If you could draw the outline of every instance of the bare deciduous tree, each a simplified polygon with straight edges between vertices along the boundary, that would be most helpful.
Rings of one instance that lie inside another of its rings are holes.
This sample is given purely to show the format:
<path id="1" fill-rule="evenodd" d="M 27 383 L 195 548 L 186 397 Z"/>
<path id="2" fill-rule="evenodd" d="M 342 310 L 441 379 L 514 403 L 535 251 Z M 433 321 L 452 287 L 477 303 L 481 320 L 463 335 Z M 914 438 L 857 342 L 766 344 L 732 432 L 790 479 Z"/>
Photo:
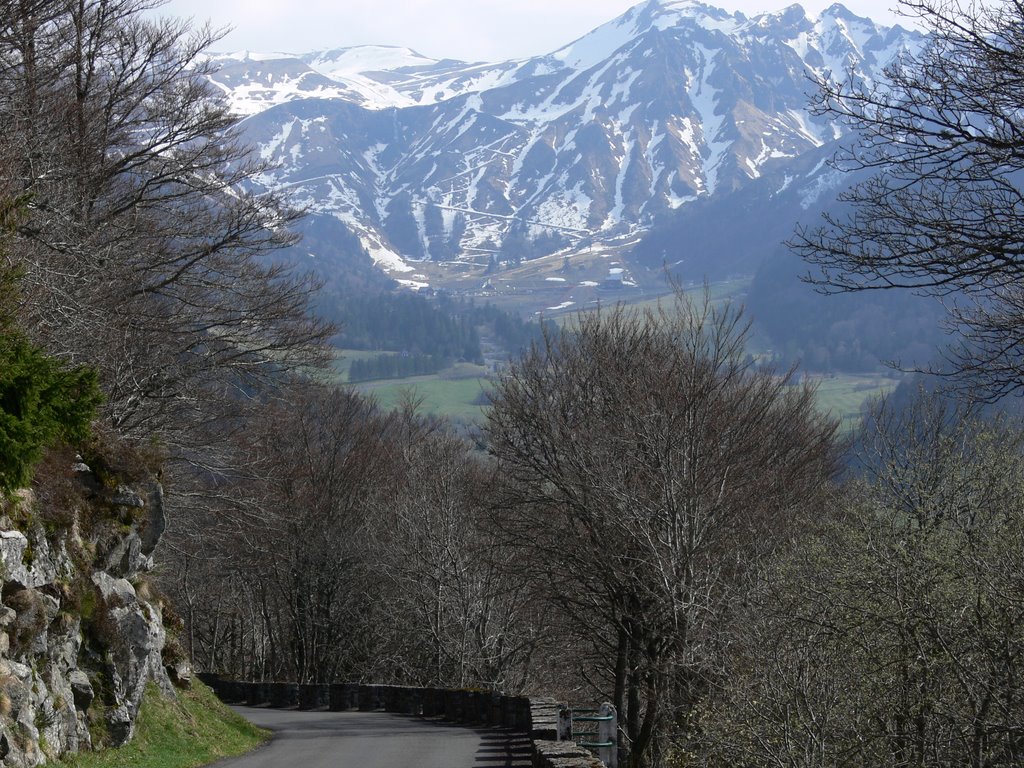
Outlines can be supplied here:
<path id="1" fill-rule="evenodd" d="M 294 239 L 288 228 L 298 214 L 273 195 L 255 196 L 246 191 L 246 181 L 261 169 L 238 138 L 237 121 L 204 78 L 208 66 L 199 54 L 219 36 L 208 28 L 192 30 L 187 22 L 149 19 L 144 13 L 160 5 L 152 0 L 13 0 L 0 5 L 0 191 L 28 200 L 29 214 L 21 223 L 10 254 L 26 276 L 22 315 L 34 337 L 62 357 L 98 367 L 105 389 L 107 419 L 122 434 L 149 438 L 155 433 L 180 446 L 197 444 L 195 425 L 214 419 L 238 395 L 322 359 L 320 344 L 328 329 L 306 313 L 313 281 L 267 259 L 268 254 Z"/>
<path id="2" fill-rule="evenodd" d="M 576 328 L 547 339 L 512 366 L 496 385 L 486 431 L 501 474 L 509 479 L 496 510 L 512 540 L 551 586 L 550 595 L 604 648 L 601 682 L 620 712 L 631 751 L 631 765 L 657 764 L 670 725 L 682 729 L 715 673 L 714 631 L 735 595 L 739 575 L 761 554 L 770 550 L 817 504 L 834 468 L 833 438 L 837 424 L 815 411 L 813 389 L 745 362 L 746 328 L 737 310 L 714 308 L 708 299 L 694 305 L 680 293 L 672 306 L 642 313 L 622 308 L 580 316 Z"/>
<path id="3" fill-rule="evenodd" d="M 903 0 L 900 6 L 930 33 L 922 52 L 904 56 L 886 70 L 886 77 L 875 83 L 835 80 L 821 80 L 816 113 L 846 122 L 858 132 L 860 142 L 835 158 L 839 169 L 875 171 L 875 175 L 840 196 L 849 207 L 846 213 L 826 217 L 821 228 L 799 230 L 792 244 L 798 253 L 822 270 L 809 278 L 825 291 L 907 288 L 946 298 L 950 328 L 963 336 L 950 347 L 942 372 L 986 390 L 991 398 L 1020 389 L 1024 380 L 1024 292 L 1020 286 L 1024 271 L 1024 197 L 1020 179 L 1024 166 L 1024 128 L 1019 107 L 1024 101 L 1024 4 L 1016 0 L 966 4 L 950 0 Z"/>
<path id="4" fill-rule="evenodd" d="M 428 433 L 402 442 L 403 467 L 400 485 L 384 499 L 384 507 L 376 517 L 373 539 L 383 574 L 389 582 L 381 597 L 394 621 L 388 633 L 397 641 L 394 662 L 407 680 L 421 684 L 455 687 L 480 686 L 511 692 L 522 691 L 527 682 L 532 654 L 544 641 L 540 628 L 548 607 L 533 600 L 528 575 L 508 566 L 508 548 L 488 525 L 486 511 L 494 485 L 492 467 L 461 438 L 439 425 Z"/>
<path id="5" fill-rule="evenodd" d="M 217 503 L 216 523 L 177 533 L 178 550 L 166 554 L 176 563 L 167 580 L 182 607 L 191 648 L 201 667 L 243 677 L 325 682 L 352 680 L 461 687 L 482 686 L 518 691 L 527 683 L 532 652 L 542 640 L 539 625 L 546 611 L 522 587 L 527 577 L 508 567 L 501 542 L 487 526 L 486 502 L 493 476 L 485 461 L 443 423 L 419 416 L 412 406 L 387 414 L 357 394 L 312 385 L 302 394 L 257 410 L 239 436 L 244 463 L 220 477 L 226 485 Z"/>
<path id="6" fill-rule="evenodd" d="M 748 621 L 739 624 L 732 666 L 703 723 L 710 746 L 708 764 L 766 766 L 1014 766 L 1024 759 L 1021 662 L 1024 657 L 1024 478 L 1020 466 L 1024 435 L 1016 424 L 978 422 L 930 401 L 919 400 L 904 412 L 881 411 L 865 445 L 866 486 L 846 488 L 846 516 L 808 539 L 764 578 L 751 597 Z"/>

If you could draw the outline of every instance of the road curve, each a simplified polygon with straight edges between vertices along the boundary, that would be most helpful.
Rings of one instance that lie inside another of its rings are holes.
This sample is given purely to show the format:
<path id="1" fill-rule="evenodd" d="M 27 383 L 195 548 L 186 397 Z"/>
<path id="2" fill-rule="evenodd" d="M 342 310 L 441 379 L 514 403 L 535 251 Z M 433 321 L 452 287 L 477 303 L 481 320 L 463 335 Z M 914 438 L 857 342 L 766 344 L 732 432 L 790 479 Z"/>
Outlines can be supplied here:
<path id="1" fill-rule="evenodd" d="M 250 754 L 216 763 L 217 768 L 412 768 L 525 768 L 530 765 L 528 741 L 524 737 L 497 730 L 457 726 L 423 719 L 380 712 L 313 712 L 242 707 L 232 708 L 258 725 L 271 729 L 274 735 L 270 743 Z"/>

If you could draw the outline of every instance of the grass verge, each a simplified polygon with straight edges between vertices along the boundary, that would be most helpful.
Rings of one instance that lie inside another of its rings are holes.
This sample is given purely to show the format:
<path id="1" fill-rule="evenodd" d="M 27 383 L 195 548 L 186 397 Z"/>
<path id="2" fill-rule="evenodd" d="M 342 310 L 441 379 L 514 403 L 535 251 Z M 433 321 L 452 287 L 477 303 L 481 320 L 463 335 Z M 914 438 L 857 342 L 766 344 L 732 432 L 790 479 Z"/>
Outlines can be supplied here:
<path id="1" fill-rule="evenodd" d="M 819 407 L 841 419 L 843 431 L 853 430 L 860 424 L 864 404 L 868 399 L 886 395 L 898 385 L 899 381 L 886 374 L 833 374 L 819 380 L 817 394 Z"/>
<path id="2" fill-rule="evenodd" d="M 388 410 L 397 406 L 405 396 L 421 399 L 424 412 L 442 416 L 469 423 L 481 423 L 486 415 L 481 400 L 482 394 L 489 384 L 488 379 L 479 375 L 452 378 L 449 371 L 437 375 L 402 379 L 394 379 L 366 382 L 356 385 L 359 391 L 374 397 L 383 409 Z"/>
<path id="3" fill-rule="evenodd" d="M 194 768 L 220 759 L 245 753 L 257 747 L 269 738 L 269 732 L 254 726 L 221 703 L 209 688 L 196 680 L 188 691 L 179 691 L 178 702 L 163 698 L 152 684 L 147 690 L 137 725 L 136 736 L 129 744 L 117 749 L 67 755 L 60 760 L 47 764 L 59 768 Z"/>

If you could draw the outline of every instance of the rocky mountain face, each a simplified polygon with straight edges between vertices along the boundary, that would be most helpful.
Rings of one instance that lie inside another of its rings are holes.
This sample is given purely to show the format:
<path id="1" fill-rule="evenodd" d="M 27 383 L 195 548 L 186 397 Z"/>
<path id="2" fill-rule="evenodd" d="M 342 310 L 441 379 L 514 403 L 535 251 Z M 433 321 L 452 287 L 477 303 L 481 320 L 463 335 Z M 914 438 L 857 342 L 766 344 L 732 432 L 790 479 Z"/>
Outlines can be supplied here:
<path id="1" fill-rule="evenodd" d="M 399 277 L 419 259 L 461 266 L 518 260 L 593 243 L 629 241 L 697 201 L 722 199 L 766 176 L 813 191 L 820 184 L 821 165 L 793 164 L 837 138 L 842 129 L 807 114 L 811 77 L 831 71 L 873 80 L 899 53 L 920 45 L 921 36 L 898 27 L 882 27 L 836 4 L 812 19 L 796 4 L 776 13 L 747 17 L 686 0 L 648 0 L 578 40 L 546 56 L 491 65 L 429 59 L 406 49 L 359 47 L 294 56 L 241 54 L 219 57 L 214 82 L 244 119 L 245 132 L 271 167 L 259 180 L 266 188 L 286 188 L 316 215 L 334 217 L 349 227 L 380 267 Z"/>
<path id="2" fill-rule="evenodd" d="M 186 658 L 167 639 L 160 602 L 149 596 L 144 574 L 153 566 L 151 555 L 165 526 L 161 486 L 151 478 L 126 484 L 106 473 L 97 473 L 79 461 L 59 498 L 42 499 L 27 490 L 0 504 L 0 578 L 4 608 L 0 608 L 0 764 L 24 768 L 43 764 L 66 752 L 86 751 L 92 746 L 120 746 L 131 738 L 147 684 L 154 683 L 167 695 L 174 696 L 169 669 L 179 682 L 187 678 Z"/>

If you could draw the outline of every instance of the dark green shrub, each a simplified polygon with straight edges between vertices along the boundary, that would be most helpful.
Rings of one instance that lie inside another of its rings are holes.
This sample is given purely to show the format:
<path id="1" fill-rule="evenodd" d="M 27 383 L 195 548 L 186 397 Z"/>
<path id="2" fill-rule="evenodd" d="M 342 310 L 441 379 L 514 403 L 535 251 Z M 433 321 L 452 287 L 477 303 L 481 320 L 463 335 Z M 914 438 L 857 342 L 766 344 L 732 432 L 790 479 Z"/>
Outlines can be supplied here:
<path id="1" fill-rule="evenodd" d="M 95 371 L 83 367 L 68 369 L 17 333 L 5 333 L 0 340 L 0 491 L 8 491 L 27 485 L 31 477 L 33 467 L 40 458 L 45 447 L 60 440 L 71 442 L 84 440 L 88 434 L 90 424 L 101 398 Z"/>

